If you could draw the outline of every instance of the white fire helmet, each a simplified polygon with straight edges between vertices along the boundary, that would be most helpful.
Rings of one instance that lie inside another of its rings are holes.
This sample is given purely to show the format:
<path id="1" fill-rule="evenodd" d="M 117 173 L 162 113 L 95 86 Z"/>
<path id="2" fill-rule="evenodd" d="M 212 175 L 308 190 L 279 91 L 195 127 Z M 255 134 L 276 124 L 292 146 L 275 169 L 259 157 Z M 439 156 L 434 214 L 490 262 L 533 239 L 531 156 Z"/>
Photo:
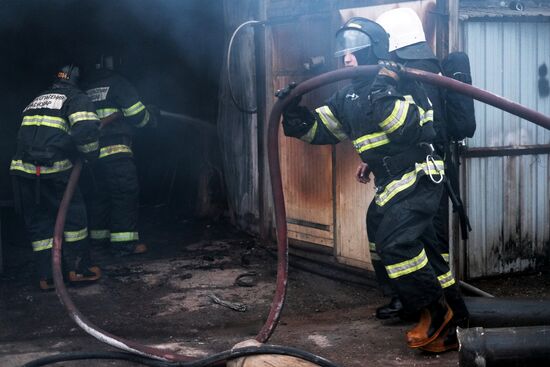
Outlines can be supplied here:
<path id="1" fill-rule="evenodd" d="M 420 42 L 425 42 L 426 39 L 421 20 L 413 9 L 404 7 L 390 10 L 383 13 L 375 21 L 382 26 L 389 35 L 389 52 Z"/>

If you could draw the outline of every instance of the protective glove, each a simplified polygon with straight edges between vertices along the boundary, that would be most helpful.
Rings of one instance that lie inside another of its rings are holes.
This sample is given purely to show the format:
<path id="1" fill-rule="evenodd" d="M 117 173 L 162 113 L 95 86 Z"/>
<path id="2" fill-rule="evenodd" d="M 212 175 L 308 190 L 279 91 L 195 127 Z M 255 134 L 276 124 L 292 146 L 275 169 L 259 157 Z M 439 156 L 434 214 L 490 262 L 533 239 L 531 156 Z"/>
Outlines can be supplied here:
<path id="1" fill-rule="evenodd" d="M 292 82 L 285 87 L 276 91 L 275 94 L 276 97 L 281 100 L 285 99 L 297 85 L 297 83 L 296 82 Z M 287 105 L 284 110 L 285 113 L 296 111 L 300 109 L 299 103 L 301 102 L 302 96 L 298 96 L 298 97 L 293 98 Z"/>
<path id="2" fill-rule="evenodd" d="M 280 89 L 275 92 L 275 96 L 279 99 L 283 99 L 288 95 L 289 95 L 293 88 L 294 89 L 297 85 L 297 83 L 296 82 L 292 82 L 289 84 L 284 88 Z"/>
<path id="3" fill-rule="evenodd" d="M 396 81 L 399 81 L 400 77 L 403 72 L 404 69 L 402 65 L 393 61 L 385 60 L 380 60 L 377 65 L 381 66 L 380 71 L 379 69 L 378 75 L 390 77 Z"/>
<path id="4" fill-rule="evenodd" d="M 160 110 L 158 106 L 154 105 L 146 105 L 146 108 L 149 114 L 149 120 L 146 126 L 146 127 L 151 128 L 155 128 L 158 126 L 158 122 L 160 118 Z"/>
<path id="5" fill-rule="evenodd" d="M 367 163 L 362 162 L 357 168 L 356 171 L 356 180 L 360 183 L 366 184 L 366 183 L 370 182 L 370 177 L 369 177 L 371 172 L 370 168 Z"/>

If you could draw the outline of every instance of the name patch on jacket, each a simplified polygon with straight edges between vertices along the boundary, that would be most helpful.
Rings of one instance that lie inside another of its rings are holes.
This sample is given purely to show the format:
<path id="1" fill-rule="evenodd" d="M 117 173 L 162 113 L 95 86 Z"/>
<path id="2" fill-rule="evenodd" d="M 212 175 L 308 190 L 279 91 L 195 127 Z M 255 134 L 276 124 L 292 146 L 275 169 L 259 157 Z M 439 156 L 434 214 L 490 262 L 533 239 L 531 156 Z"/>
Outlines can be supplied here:
<path id="1" fill-rule="evenodd" d="M 99 87 L 97 88 L 90 89 L 86 91 L 87 94 L 93 102 L 104 101 L 107 97 L 108 92 L 110 87 Z"/>
<path id="2" fill-rule="evenodd" d="M 24 110 L 24 112 L 30 109 L 39 109 L 43 108 L 60 110 L 62 108 L 64 101 L 68 98 L 62 94 L 51 93 L 53 94 L 47 94 L 39 96 L 32 101 Z"/>

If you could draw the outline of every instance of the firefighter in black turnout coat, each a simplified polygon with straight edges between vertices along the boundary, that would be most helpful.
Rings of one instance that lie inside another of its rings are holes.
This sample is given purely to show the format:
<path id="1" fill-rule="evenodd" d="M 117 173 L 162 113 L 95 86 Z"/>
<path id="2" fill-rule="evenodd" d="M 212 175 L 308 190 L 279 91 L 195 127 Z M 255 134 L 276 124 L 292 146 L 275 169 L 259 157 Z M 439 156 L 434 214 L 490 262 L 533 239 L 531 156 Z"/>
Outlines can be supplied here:
<path id="1" fill-rule="evenodd" d="M 99 151 L 98 136 L 98 126 L 99 120 L 92 102 L 77 86 L 79 68 L 69 64 L 58 71 L 56 80 L 51 87 L 39 95 L 24 109 L 21 127 L 18 133 L 16 154 L 12 160 L 10 170 L 15 180 L 14 185 L 19 193 L 16 200 L 20 199 L 26 228 L 35 254 L 40 287 L 44 290 L 53 288 L 51 260 L 55 219 L 68 179 L 75 158 L 80 157 L 90 161 L 96 159 Z M 80 191 L 76 189 L 67 213 L 63 244 L 64 265 L 70 281 L 93 281 L 99 278 L 101 274 L 99 267 L 91 265 L 89 254 L 86 208 Z"/>
<path id="2" fill-rule="evenodd" d="M 377 21 L 386 31 L 389 35 L 389 49 L 392 60 L 405 66 L 441 75 L 442 69 L 438 60 L 427 43 L 421 21 L 415 11 L 409 8 L 396 8 L 388 11 L 380 15 Z M 430 260 L 444 291 L 447 301 L 453 310 L 454 316 L 453 323 L 466 328 L 469 314 L 459 290 L 459 286 L 452 275 L 448 265 L 449 259 L 449 249 L 447 221 L 448 205 L 449 196 L 445 190 L 440 203 L 438 212 L 434 218 L 434 227 L 436 231 L 435 243 L 430 248 L 439 249 L 437 253 L 429 254 Z M 398 313 L 402 307 L 399 298 L 391 288 L 388 275 L 376 252 L 376 232 L 381 216 L 377 210 L 377 205 L 373 202 L 369 207 L 367 215 L 367 228 L 370 242 L 371 256 L 378 281 L 384 293 L 392 297 L 390 304 L 377 308 L 377 317 L 382 319 L 391 317 Z M 446 118 L 444 93 L 436 86 L 429 84 L 421 83 L 431 101 L 434 113 L 434 126 L 436 133 L 434 144 L 437 154 L 445 158 L 446 168 L 453 167 L 450 154 L 446 154 L 449 150 L 450 138 Z M 458 347 L 454 328 L 450 328 L 448 336 L 439 340 L 438 347 L 432 342 L 431 351 L 440 352 Z"/>
<path id="3" fill-rule="evenodd" d="M 106 56 L 86 80 L 85 89 L 95 105 L 97 114 L 103 121 L 117 113 L 121 116 L 101 128 L 99 143 L 99 157 L 92 170 L 91 180 L 87 183 L 92 188 L 85 188 L 90 220 L 90 238 L 96 242 L 110 242 L 112 251 L 118 255 L 139 254 L 147 251 L 146 244 L 139 243 L 138 222 L 139 186 L 132 150 L 132 139 L 135 129 L 149 125 L 150 115 L 134 87 L 124 78 L 113 71 L 113 59 Z"/>
<path id="4" fill-rule="evenodd" d="M 407 345 L 412 348 L 426 347 L 445 331 L 454 314 L 445 300 L 438 276 L 427 256 L 436 249 L 429 248 L 434 242 L 433 218 L 437 211 L 443 187 L 440 183 L 444 178 L 443 162 L 433 152 L 431 145 L 435 137 L 432 106 L 423 89 L 418 83 L 401 78 L 398 65 L 384 60 L 389 60 L 387 33 L 378 24 L 363 18 L 351 18 L 336 34 L 337 49 L 335 56 L 344 58 L 345 67 L 380 63 L 384 66 L 375 78 L 360 78 L 353 80 L 351 84 L 335 93 L 325 105 L 311 111 L 295 102 L 283 113 L 283 127 L 286 135 L 298 138 L 312 144 L 334 144 L 349 138 L 363 162 L 367 163 L 375 176 L 377 191 L 374 199 L 381 218 L 376 234 L 378 253 L 392 283 L 406 309 L 421 313 L 420 322 L 407 333 Z"/>

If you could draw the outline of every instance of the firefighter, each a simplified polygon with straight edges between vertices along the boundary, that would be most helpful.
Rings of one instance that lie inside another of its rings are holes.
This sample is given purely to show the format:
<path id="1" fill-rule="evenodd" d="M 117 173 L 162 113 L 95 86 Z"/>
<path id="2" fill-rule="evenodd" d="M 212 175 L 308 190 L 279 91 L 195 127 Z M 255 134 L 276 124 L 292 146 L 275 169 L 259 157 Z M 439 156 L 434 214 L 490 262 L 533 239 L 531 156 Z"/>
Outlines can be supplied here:
<path id="1" fill-rule="evenodd" d="M 377 21 L 386 31 L 389 35 L 389 49 L 392 59 L 402 65 L 434 73 L 441 73 L 441 68 L 438 60 L 427 43 L 421 21 L 414 10 L 407 8 L 398 8 L 387 11 L 378 17 Z M 454 316 L 453 323 L 462 327 L 466 327 L 469 314 L 459 290 L 459 286 L 452 276 L 448 266 L 449 258 L 449 249 L 447 219 L 449 195 L 443 194 L 441 200 L 438 211 L 434 219 L 434 225 L 436 232 L 435 243 L 430 248 L 438 249 L 432 254 L 428 254 L 443 288 L 447 301 L 453 310 Z M 402 304 L 397 295 L 389 285 L 388 275 L 378 263 L 377 258 L 374 234 L 379 216 L 375 206 L 371 204 L 367 217 L 371 253 L 377 278 L 385 294 L 391 296 L 390 303 L 378 308 L 376 314 L 378 318 L 383 319 L 402 313 Z M 432 104 L 434 113 L 434 126 L 436 133 L 434 144 L 437 153 L 445 158 L 446 166 L 451 157 L 447 154 L 450 141 L 447 132 L 444 114 L 444 106 L 445 102 L 439 88 L 430 84 L 422 84 Z M 448 333 L 430 346 L 436 352 L 444 350 L 453 349 L 458 347 L 454 328 L 449 328 Z M 358 177 L 361 183 L 367 173 L 367 166 L 363 165 L 358 170 Z"/>
<path id="2" fill-rule="evenodd" d="M 90 221 L 90 236 L 93 241 L 99 243 L 110 243 L 111 250 L 117 255 L 141 254 L 147 252 L 147 245 L 139 242 L 138 223 L 139 185 L 132 150 L 132 140 L 135 130 L 147 126 L 150 122 L 150 114 L 140 99 L 136 90 L 125 78 L 115 72 L 113 57 L 103 57 L 86 79 L 86 92 L 95 104 L 97 114 L 103 122 L 100 130 L 99 149 L 99 157 L 92 169 L 90 184 L 94 186 L 85 191 L 91 191 L 87 198 Z M 108 119 L 113 120 L 108 124 L 104 124 Z"/>
<path id="3" fill-rule="evenodd" d="M 40 288 L 44 290 L 53 289 L 51 262 L 51 253 L 56 215 L 75 159 L 79 157 L 89 161 L 96 159 L 99 151 L 98 136 L 98 127 L 99 119 L 95 112 L 94 106 L 89 97 L 78 88 L 79 68 L 68 64 L 60 69 L 52 86 L 38 96 L 23 110 L 21 127 L 18 133 L 16 153 L 11 163 L 10 170 L 19 193 L 16 202 L 20 200 L 25 224 L 35 256 Z M 98 266 L 92 266 L 89 254 L 86 208 L 80 191 L 76 189 L 68 210 L 64 234 L 63 257 L 65 270 L 68 270 L 68 279 L 72 282 L 86 282 L 98 280 L 102 274 Z"/>
<path id="4" fill-rule="evenodd" d="M 298 99 L 292 102 L 283 114 L 283 127 L 286 135 L 298 138 L 312 144 L 334 144 L 349 138 L 363 162 L 367 163 L 374 175 L 377 189 L 374 201 L 381 216 L 375 233 L 377 252 L 405 309 L 421 314 L 417 325 L 407 332 L 407 345 L 412 348 L 426 347 L 444 333 L 453 316 L 453 312 L 446 302 L 436 271 L 428 259 L 428 253 L 433 252 L 434 237 L 433 218 L 438 208 L 442 190 L 441 182 L 444 178 L 443 162 L 433 154 L 432 142 L 435 137 L 431 104 L 420 84 L 401 78 L 399 65 L 389 61 L 387 33 L 376 23 L 363 18 L 351 18 L 336 34 L 336 57 L 343 57 L 345 67 L 379 63 L 383 66 L 374 78 L 355 78 L 351 84 L 335 93 L 326 104 L 312 111 L 299 105 Z"/>

